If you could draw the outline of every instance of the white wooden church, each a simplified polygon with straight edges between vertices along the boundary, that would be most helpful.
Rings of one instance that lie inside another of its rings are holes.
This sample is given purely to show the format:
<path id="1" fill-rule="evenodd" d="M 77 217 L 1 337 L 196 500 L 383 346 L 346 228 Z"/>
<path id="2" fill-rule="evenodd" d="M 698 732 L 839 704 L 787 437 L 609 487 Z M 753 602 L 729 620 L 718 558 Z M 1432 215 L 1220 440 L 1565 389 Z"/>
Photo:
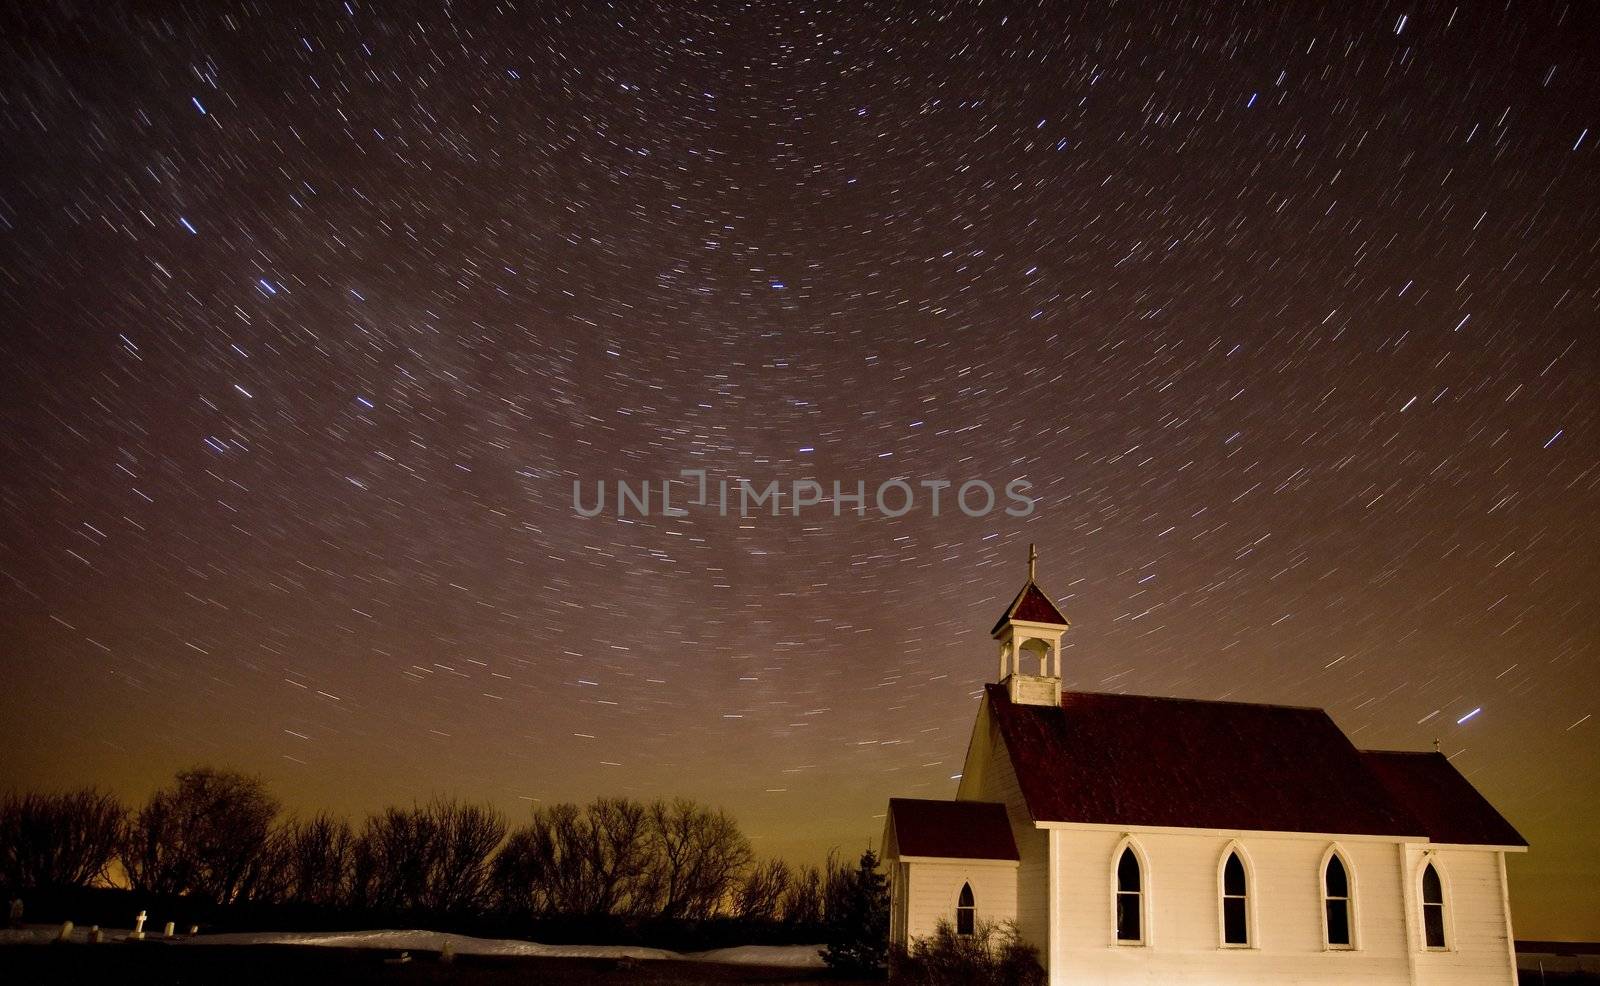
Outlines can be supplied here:
<path id="1" fill-rule="evenodd" d="M 981 922 L 1014 921 L 1056 984 L 1514 984 L 1517 979 L 1504 856 L 1528 848 L 1515 829 L 1438 753 L 1358 751 L 1322 709 L 1062 691 L 1060 641 L 1070 624 L 1036 583 L 1030 550 L 1029 579 L 993 628 L 999 651 L 999 682 L 985 688 L 954 801 L 891 799 L 882 853 L 890 878 L 892 940 L 902 944 L 933 933 L 941 919 L 967 934 Z"/>

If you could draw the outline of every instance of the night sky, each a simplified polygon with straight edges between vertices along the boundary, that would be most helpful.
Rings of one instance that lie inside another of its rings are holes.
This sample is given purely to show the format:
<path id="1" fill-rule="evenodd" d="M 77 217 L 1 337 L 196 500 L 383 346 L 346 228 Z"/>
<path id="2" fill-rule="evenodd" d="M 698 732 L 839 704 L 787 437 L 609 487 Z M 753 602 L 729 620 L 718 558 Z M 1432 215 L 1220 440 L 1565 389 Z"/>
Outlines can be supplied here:
<path id="1" fill-rule="evenodd" d="M 198 761 L 259 772 L 293 809 L 362 812 L 439 793 L 492 802 L 520 820 L 531 802 L 681 793 L 732 810 L 761 852 L 803 861 L 877 842 L 888 796 L 951 797 L 982 684 L 996 673 L 990 626 L 1025 578 L 1028 543 L 1038 542 L 1040 580 L 1068 614 L 1067 687 L 1324 706 L 1361 747 L 1443 749 L 1534 845 L 1510 864 L 1519 937 L 1600 936 L 1600 523 L 1600 18 L 1583 4 L 998 4 L 508 4 L 329 3 L 9 4 L 0 33 L 0 722 L 0 787 L 101 784 L 133 800 Z M 870 509 L 667 517 L 576 514 L 572 483 L 660 482 L 688 468 L 734 482 L 866 482 Z M 922 481 L 1032 482 L 1032 515 L 932 513 Z M 888 518 L 869 491 L 899 476 L 919 491 L 915 510 Z"/>

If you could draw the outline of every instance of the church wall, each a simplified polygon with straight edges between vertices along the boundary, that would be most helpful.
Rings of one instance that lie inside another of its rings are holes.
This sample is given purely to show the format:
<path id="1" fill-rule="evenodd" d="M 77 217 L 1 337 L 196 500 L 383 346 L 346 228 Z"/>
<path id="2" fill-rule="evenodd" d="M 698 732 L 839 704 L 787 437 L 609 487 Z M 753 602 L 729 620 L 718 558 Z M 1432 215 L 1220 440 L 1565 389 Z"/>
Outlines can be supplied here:
<path id="1" fill-rule="evenodd" d="M 886 818 L 884 835 L 880 853 L 881 867 L 886 877 L 890 903 L 890 920 L 889 939 L 892 944 L 904 944 L 907 940 L 907 926 L 906 903 L 908 876 L 908 865 L 900 860 L 897 838 L 892 815 Z"/>
<path id="2" fill-rule="evenodd" d="M 978 714 L 957 799 L 999 802 L 1005 805 L 1019 853 L 1020 864 L 1017 870 L 1018 904 L 1015 918 L 1021 937 L 1038 949 L 1042 960 L 1048 952 L 1049 902 L 1048 876 L 1049 856 L 1047 833 L 1037 828 L 1028 810 L 1009 755 L 988 713 L 986 696 Z"/>
<path id="3" fill-rule="evenodd" d="M 1412 845 L 1405 852 L 1410 899 L 1418 899 L 1424 849 L 1431 849 L 1445 889 L 1446 911 L 1447 951 L 1422 950 L 1421 921 L 1414 922 L 1419 986 L 1478 986 L 1482 984 L 1506 984 L 1515 982 L 1515 962 L 1511 943 L 1512 931 L 1505 905 L 1504 872 L 1500 853 L 1496 850 Z"/>
<path id="4" fill-rule="evenodd" d="M 1060 831 L 1058 871 L 1061 936 L 1051 982 L 1063 984 L 1269 984 L 1409 984 L 1415 955 L 1408 952 L 1399 845 L 1392 842 L 1354 840 L 1338 842 L 1354 879 L 1355 950 L 1330 950 L 1324 945 L 1321 867 L 1331 839 L 1297 834 L 1151 831 L 1135 834 L 1145 855 L 1146 945 L 1118 945 L 1115 940 L 1112 879 L 1113 855 L 1127 830 L 1072 827 Z M 1250 870 L 1251 947 L 1240 949 L 1221 946 L 1219 871 L 1224 852 L 1236 836 Z M 1448 976 L 1427 982 L 1512 982 L 1502 974 L 1500 978 L 1470 980 Z M 1500 970 L 1505 969 L 1503 940 Z"/>
<path id="5" fill-rule="evenodd" d="M 901 863 L 906 878 L 904 896 L 904 934 L 911 940 L 932 935 L 941 919 L 955 924 L 957 901 L 963 884 L 970 884 L 974 894 L 975 915 L 978 921 L 997 922 L 1015 920 L 1018 896 L 1016 867 L 1014 863 L 976 860 L 941 860 L 937 861 L 906 861 Z"/>

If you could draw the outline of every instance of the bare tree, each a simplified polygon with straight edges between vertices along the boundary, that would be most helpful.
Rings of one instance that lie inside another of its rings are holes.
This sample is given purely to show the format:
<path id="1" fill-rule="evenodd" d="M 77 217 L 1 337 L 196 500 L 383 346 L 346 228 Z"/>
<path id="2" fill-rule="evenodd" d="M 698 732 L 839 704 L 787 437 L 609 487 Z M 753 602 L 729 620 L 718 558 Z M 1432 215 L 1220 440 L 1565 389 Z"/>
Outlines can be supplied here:
<path id="1" fill-rule="evenodd" d="M 588 807 L 589 835 L 589 868 L 593 884 L 592 913 L 629 913 L 638 911 L 650 904 L 644 893 L 650 862 L 650 850 L 648 830 L 648 809 L 638 802 L 619 798 L 599 798 Z"/>
<path id="2" fill-rule="evenodd" d="M 660 916 L 668 918 L 708 918 L 723 909 L 739 877 L 750 864 L 753 857 L 748 841 L 739 831 L 733 820 L 722 811 L 705 808 L 685 799 L 653 802 L 648 813 L 655 860 L 650 882 Z"/>
<path id="3" fill-rule="evenodd" d="M 348 901 L 353 878 L 355 837 L 349 822 L 320 813 L 311 819 L 290 824 L 285 831 L 286 852 L 284 862 L 288 898 L 299 902 L 323 906 L 336 906 Z"/>
<path id="4" fill-rule="evenodd" d="M 737 917 L 748 920 L 772 921 L 779 917 L 782 906 L 793 879 L 793 873 L 787 863 L 777 858 L 751 868 L 740 883 L 734 895 L 734 912 Z"/>
<path id="5" fill-rule="evenodd" d="M 512 912 L 598 915 L 619 914 L 703 919 L 727 909 L 752 858 L 749 844 L 730 817 L 686 800 L 646 805 L 624 798 L 599 798 L 584 808 L 566 802 L 537 808 L 529 825 L 514 832 L 495 862 L 493 877 L 495 896 L 501 907 Z M 775 911 L 782 888 L 762 890 L 774 902 L 760 906 Z M 787 877 L 787 870 L 767 869 L 767 882 Z"/>
<path id="6" fill-rule="evenodd" d="M 566 802 L 537 808 L 529 825 L 515 831 L 495 862 L 495 892 L 502 906 L 514 911 L 595 915 L 636 912 L 652 902 L 643 892 L 652 861 L 647 807 L 629 799 L 599 798 L 584 809 Z"/>
<path id="7" fill-rule="evenodd" d="M 234 899 L 264 902 L 277 902 L 288 898 L 290 887 L 290 832 L 282 825 L 274 827 L 259 849 L 249 860 L 239 881 Z"/>
<path id="8" fill-rule="evenodd" d="M 800 868 L 793 876 L 783 896 L 781 907 L 783 920 L 789 924 L 806 925 L 817 925 L 822 922 L 824 910 L 824 874 L 818 867 L 811 865 Z"/>
<path id="9" fill-rule="evenodd" d="M 386 911 L 398 911 L 420 906 L 426 895 L 429 857 L 433 850 L 434 828 L 432 821 L 421 808 L 403 809 L 392 807 L 368 818 L 356 847 L 357 901 L 364 906 Z"/>
<path id="10" fill-rule="evenodd" d="M 193 882 L 193 860 L 179 841 L 177 813 L 169 798 L 153 797 L 138 813 L 126 830 L 126 838 L 119 852 L 121 864 L 133 889 L 160 894 L 177 894 L 185 892 Z"/>
<path id="11" fill-rule="evenodd" d="M 66 793 L 9 795 L 0 804 L 0 881 L 11 887 L 83 887 L 103 883 L 120 846 L 127 812 L 113 796 L 90 788 Z"/>
<path id="12" fill-rule="evenodd" d="M 513 830 L 492 863 L 490 877 L 491 898 L 496 909 L 506 914 L 527 915 L 542 913 L 548 910 L 545 870 L 537 835 L 531 826 L 526 826 Z"/>
<path id="13" fill-rule="evenodd" d="M 595 890 L 591 866 L 592 856 L 589 850 L 590 828 L 581 808 L 574 804 L 563 803 L 536 810 L 531 827 L 540 879 L 535 892 L 542 902 L 538 910 L 549 913 L 594 914 L 598 895 Z"/>
<path id="14" fill-rule="evenodd" d="M 847 906 L 855 887 L 855 870 L 845 862 L 837 849 L 832 849 L 829 853 L 824 865 L 822 876 L 822 900 L 824 920 L 832 922 Z"/>
<path id="15" fill-rule="evenodd" d="M 192 893 L 222 904 L 245 899 L 260 886 L 266 871 L 261 865 L 270 845 L 280 804 L 268 793 L 261 779 L 231 771 L 199 766 L 179 773 L 173 786 L 157 791 L 136 817 L 123 848 L 122 863 L 134 888 L 164 893 Z"/>
<path id="16" fill-rule="evenodd" d="M 488 899 L 491 858 L 505 837 L 507 824 L 503 815 L 491 808 L 476 805 L 439 801 L 430 805 L 426 810 L 433 820 L 435 842 L 430 860 L 425 907 L 439 913 L 467 914 L 481 912 Z"/>
<path id="17" fill-rule="evenodd" d="M 356 902 L 383 910 L 421 909 L 445 913 L 472 913 L 482 909 L 489 897 L 492 856 L 505 836 L 506 822 L 494 809 L 448 801 L 436 801 L 426 806 L 407 809 L 392 808 L 369 818 L 352 854 Z"/>

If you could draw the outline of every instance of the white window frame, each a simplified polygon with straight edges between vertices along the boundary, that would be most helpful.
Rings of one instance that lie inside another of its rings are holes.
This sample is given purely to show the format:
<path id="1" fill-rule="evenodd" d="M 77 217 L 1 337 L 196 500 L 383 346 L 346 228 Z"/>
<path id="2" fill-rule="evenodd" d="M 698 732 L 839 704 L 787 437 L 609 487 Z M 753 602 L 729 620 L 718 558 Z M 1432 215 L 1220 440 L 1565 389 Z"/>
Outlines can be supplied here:
<path id="1" fill-rule="evenodd" d="M 1254 866 L 1249 854 L 1238 840 L 1232 840 L 1224 847 L 1216 865 L 1216 910 L 1219 948 L 1232 950 L 1239 949 L 1246 950 L 1259 948 L 1259 929 L 1256 912 L 1256 882 Z M 1225 872 L 1228 859 L 1237 854 L 1245 877 L 1245 943 L 1232 943 L 1227 941 L 1225 905 Z"/>
<path id="2" fill-rule="evenodd" d="M 1148 856 L 1140 842 L 1131 834 L 1126 834 L 1117 844 L 1112 853 L 1109 871 L 1111 939 L 1113 945 L 1119 947 L 1149 947 L 1152 943 L 1150 895 L 1151 887 L 1151 871 Z M 1121 891 L 1118 876 L 1118 869 L 1124 852 L 1132 850 L 1140 871 L 1139 916 L 1140 939 L 1135 940 L 1124 940 L 1119 937 L 1117 917 Z"/>
<path id="3" fill-rule="evenodd" d="M 1453 922 L 1454 912 L 1449 873 L 1437 855 L 1431 852 L 1424 852 L 1414 876 L 1414 889 L 1418 912 L 1418 929 L 1419 943 L 1423 951 L 1434 953 L 1447 953 L 1456 951 L 1456 936 Z M 1424 878 L 1430 865 L 1439 879 L 1441 894 L 1441 925 L 1444 935 L 1444 946 L 1431 946 L 1427 940 L 1427 903 L 1425 899 Z"/>
<path id="4" fill-rule="evenodd" d="M 1319 898 L 1322 903 L 1320 914 L 1324 950 L 1337 952 L 1360 951 L 1361 943 L 1357 907 L 1357 877 L 1348 855 L 1336 842 L 1329 845 L 1322 858 L 1317 874 Z M 1330 861 L 1336 858 L 1345 872 L 1347 895 L 1345 903 L 1350 940 L 1348 944 L 1334 944 L 1330 940 L 1327 912 L 1327 905 L 1331 899 L 1327 892 L 1327 872 Z"/>
<path id="5" fill-rule="evenodd" d="M 961 937 L 970 937 L 977 933 L 978 917 L 976 902 L 976 891 L 972 889 L 970 879 L 964 879 L 962 884 L 956 893 L 954 913 L 955 919 L 953 927 L 957 935 Z M 967 932 L 961 932 L 961 913 L 963 909 L 969 909 L 972 914 L 972 930 Z M 971 908 L 964 908 L 961 901 L 963 891 L 971 894 L 973 902 Z"/>

